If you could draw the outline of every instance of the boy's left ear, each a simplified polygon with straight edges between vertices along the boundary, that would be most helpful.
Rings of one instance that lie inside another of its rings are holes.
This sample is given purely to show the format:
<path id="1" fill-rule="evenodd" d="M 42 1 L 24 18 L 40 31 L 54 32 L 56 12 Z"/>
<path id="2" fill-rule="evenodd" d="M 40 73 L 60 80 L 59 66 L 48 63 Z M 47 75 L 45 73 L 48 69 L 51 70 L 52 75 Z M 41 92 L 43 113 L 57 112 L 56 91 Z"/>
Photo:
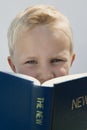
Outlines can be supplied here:
<path id="1" fill-rule="evenodd" d="M 72 55 L 71 59 L 72 57 L 71 62 L 71 67 L 75 59 L 76 55 L 74 54 L 72 54 Z"/>
<path id="2" fill-rule="evenodd" d="M 8 56 L 8 62 L 11 68 L 15 73 L 16 71 L 16 69 L 11 57 L 12 56 Z"/>

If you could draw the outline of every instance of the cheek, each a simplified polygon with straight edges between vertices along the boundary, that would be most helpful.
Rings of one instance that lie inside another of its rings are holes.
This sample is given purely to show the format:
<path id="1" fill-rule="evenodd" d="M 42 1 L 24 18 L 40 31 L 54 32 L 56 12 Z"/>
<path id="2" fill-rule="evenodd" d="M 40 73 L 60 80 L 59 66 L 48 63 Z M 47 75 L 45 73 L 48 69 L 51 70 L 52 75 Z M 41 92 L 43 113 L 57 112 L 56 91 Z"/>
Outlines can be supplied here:
<path id="1" fill-rule="evenodd" d="M 23 74 L 34 77 L 35 79 L 37 75 L 36 71 L 30 68 L 24 67 L 20 67 L 16 69 L 16 72 L 19 73 Z"/>
<path id="2" fill-rule="evenodd" d="M 61 68 L 60 71 L 61 76 L 64 76 L 69 74 L 68 70 L 65 68 Z"/>
<path id="3" fill-rule="evenodd" d="M 55 76 L 57 77 L 64 76 L 69 74 L 69 66 L 67 65 L 63 65 L 65 66 L 59 66 L 55 68 Z"/>

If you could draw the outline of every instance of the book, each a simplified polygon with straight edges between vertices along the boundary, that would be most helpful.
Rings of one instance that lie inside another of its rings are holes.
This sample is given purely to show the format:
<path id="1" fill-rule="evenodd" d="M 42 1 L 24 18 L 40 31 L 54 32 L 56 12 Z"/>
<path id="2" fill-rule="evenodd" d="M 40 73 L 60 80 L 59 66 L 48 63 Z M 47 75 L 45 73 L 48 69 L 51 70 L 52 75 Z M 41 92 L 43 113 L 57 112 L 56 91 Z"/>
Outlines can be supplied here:
<path id="1" fill-rule="evenodd" d="M 49 80 L 42 84 L 36 79 L 32 77 L 20 74 L 17 74 L 5 72 L 0 71 L 0 130 L 87 130 L 87 73 L 75 74 L 61 77 Z"/>

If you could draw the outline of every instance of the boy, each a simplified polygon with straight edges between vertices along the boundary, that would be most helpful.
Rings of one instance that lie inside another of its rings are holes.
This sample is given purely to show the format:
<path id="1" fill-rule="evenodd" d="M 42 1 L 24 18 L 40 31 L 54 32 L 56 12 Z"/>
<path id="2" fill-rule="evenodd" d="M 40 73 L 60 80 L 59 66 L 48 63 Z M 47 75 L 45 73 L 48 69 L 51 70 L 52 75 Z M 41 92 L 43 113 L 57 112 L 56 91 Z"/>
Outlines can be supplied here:
<path id="1" fill-rule="evenodd" d="M 75 55 L 73 51 L 73 43 L 72 32 L 69 21 L 68 20 L 64 15 L 59 12 L 53 7 L 45 5 L 37 5 L 26 9 L 18 14 L 11 24 L 8 31 L 8 42 L 10 55 L 8 58 L 8 62 L 14 72 L 19 73 L 25 74 L 36 78 L 42 83 L 47 80 L 57 77 L 58 77 L 70 74 L 69 73 L 70 68 L 75 58 Z"/>

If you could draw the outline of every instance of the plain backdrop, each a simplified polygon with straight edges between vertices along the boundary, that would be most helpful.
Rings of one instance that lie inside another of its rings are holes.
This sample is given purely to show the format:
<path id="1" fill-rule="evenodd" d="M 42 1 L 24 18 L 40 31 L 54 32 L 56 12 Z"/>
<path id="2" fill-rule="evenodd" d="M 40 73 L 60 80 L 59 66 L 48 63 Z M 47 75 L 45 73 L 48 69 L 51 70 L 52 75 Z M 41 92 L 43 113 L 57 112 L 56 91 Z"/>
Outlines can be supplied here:
<path id="1" fill-rule="evenodd" d="M 40 4 L 46 4 L 55 6 L 55 7 L 68 17 L 69 20 L 71 24 L 73 30 L 74 38 L 74 48 L 76 55 L 76 59 L 71 69 L 70 73 L 82 73 L 87 71 L 87 0 L 0 0 L 0 70 L 7 71 L 11 71 L 11 70 L 8 64 L 7 60 L 7 56 L 9 55 L 8 51 L 7 36 L 7 32 L 9 25 L 14 17 L 15 17 L 18 12 L 28 7 L 28 6 Z"/>

